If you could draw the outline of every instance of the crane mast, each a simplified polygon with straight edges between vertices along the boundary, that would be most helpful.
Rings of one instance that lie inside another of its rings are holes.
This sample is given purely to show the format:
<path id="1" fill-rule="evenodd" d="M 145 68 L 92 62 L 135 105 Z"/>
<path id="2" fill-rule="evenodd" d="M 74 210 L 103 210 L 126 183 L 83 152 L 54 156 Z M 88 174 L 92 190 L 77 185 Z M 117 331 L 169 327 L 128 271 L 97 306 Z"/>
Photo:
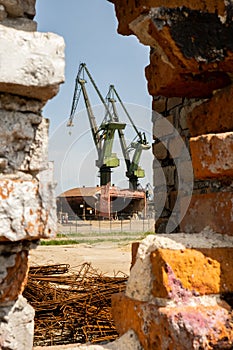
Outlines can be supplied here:
<path id="1" fill-rule="evenodd" d="M 126 170 L 126 175 L 129 180 L 129 185 L 130 189 L 136 190 L 139 184 L 138 179 L 145 177 L 145 171 L 139 165 L 140 160 L 143 150 L 147 150 L 151 148 L 146 138 L 145 133 L 139 132 L 136 126 L 123 103 L 121 99 L 114 86 L 115 85 L 110 85 L 108 93 L 106 98 L 112 107 L 113 114 L 116 121 L 119 121 L 119 117 L 117 112 L 115 102 L 116 104 L 116 97 L 120 104 L 129 120 L 136 133 L 137 141 L 131 142 L 129 146 L 127 146 L 123 130 L 118 130 L 119 137 L 122 150 L 126 166 L 127 172 Z M 131 160 L 130 156 L 130 150 L 134 150 L 134 153 Z"/>

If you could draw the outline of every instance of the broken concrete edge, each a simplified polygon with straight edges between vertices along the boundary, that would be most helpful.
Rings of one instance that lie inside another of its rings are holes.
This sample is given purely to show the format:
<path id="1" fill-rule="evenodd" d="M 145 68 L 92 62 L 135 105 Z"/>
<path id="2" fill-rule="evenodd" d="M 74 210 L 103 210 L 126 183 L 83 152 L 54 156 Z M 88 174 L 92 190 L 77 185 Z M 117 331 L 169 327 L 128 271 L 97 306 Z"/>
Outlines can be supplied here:
<path id="1" fill-rule="evenodd" d="M 39 179 L 32 176 L 32 175 L 21 173 L 4 175 L 0 175 L 0 241 L 10 241 L 33 240 L 43 238 L 55 237 L 56 233 L 56 202 L 54 194 L 54 184 L 52 180 L 52 163 L 49 163 L 50 167 L 39 175 Z"/>
<path id="2" fill-rule="evenodd" d="M 0 108 L 0 118 L 2 127 L 0 131 L 1 146 L 5 151 L 0 154 L 0 171 L 4 174 L 15 173 L 16 171 L 20 171 L 34 173 L 44 170 L 48 168 L 48 133 L 49 123 L 47 119 L 41 117 L 39 114 L 30 113 L 1 110 Z M 17 146 L 20 142 L 20 148 Z M 11 132 L 13 128 L 14 132 Z M 15 152 L 16 148 L 18 152 Z"/>
<path id="3" fill-rule="evenodd" d="M 65 66 L 64 55 L 64 39 L 56 34 L 50 33 L 30 32 L 22 31 L 6 27 L 0 24 L 0 45 L 4 50 L 4 54 L 2 54 L 2 58 L 0 70 L 0 92 L 7 92 L 13 94 L 34 98 L 39 100 L 46 101 L 56 95 L 59 89 L 59 85 L 64 82 L 64 70 Z M 18 54 L 20 51 L 20 57 Z"/>
<path id="4" fill-rule="evenodd" d="M 29 253 L 31 249 L 35 249 L 39 243 L 39 239 L 34 241 L 8 242 L 3 243 L 2 241 L 0 244 L 0 305 L 9 305 L 13 303 L 18 297 L 18 295 L 22 294 L 27 283 L 28 273 L 29 269 L 28 260 Z"/>
<path id="5" fill-rule="evenodd" d="M 182 300 L 176 300 L 172 298 L 156 298 L 153 294 L 153 288 L 155 277 L 152 271 L 151 254 L 158 249 L 182 250 L 189 249 L 198 249 L 205 248 L 209 249 L 214 248 L 233 248 L 233 237 L 215 233 L 207 227 L 205 230 L 198 234 L 186 234 L 182 233 L 172 234 L 162 234 L 148 235 L 138 246 L 135 262 L 131 270 L 126 289 L 126 296 L 135 300 L 150 302 L 157 305 L 175 305 Z M 202 296 L 197 295 L 193 300 L 199 304 L 207 303 L 209 304 L 216 303 L 220 300 L 218 295 L 211 296 L 211 295 Z M 188 301 L 193 297 L 193 295 L 189 295 Z"/>
<path id="6" fill-rule="evenodd" d="M 88 344 L 83 345 L 79 344 L 67 345 L 62 346 L 62 345 L 57 346 L 41 347 L 34 347 L 33 350 L 47 350 L 45 349 L 52 350 L 84 350 L 137 350 L 143 350 L 143 349 L 134 331 L 133 330 L 129 330 L 123 335 L 119 338 L 117 339 L 113 342 L 103 345 L 99 345 L 95 344 L 96 345 Z"/>
<path id="7" fill-rule="evenodd" d="M 34 99 L 24 96 L 15 95 L 11 93 L 0 93 L 0 109 L 7 111 L 11 111 L 27 113 L 30 112 L 40 115 L 42 110 L 42 109 L 46 103 L 46 101 L 42 101 L 37 99 Z"/>
<path id="8" fill-rule="evenodd" d="M 35 312 L 33 308 L 27 302 L 25 298 L 21 294 L 16 301 L 5 303 L 1 303 L 0 310 L 0 321 L 1 325 L 0 330 L 0 349 L 18 349 L 16 350 L 32 349 L 33 344 L 34 322 L 34 316 Z"/>

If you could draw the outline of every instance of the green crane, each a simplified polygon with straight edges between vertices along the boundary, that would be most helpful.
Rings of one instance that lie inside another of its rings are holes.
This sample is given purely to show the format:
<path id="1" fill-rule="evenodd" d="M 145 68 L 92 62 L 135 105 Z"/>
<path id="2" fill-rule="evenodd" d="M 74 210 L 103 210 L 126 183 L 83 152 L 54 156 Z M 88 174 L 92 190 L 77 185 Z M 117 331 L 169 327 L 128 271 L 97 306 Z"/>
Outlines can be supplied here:
<path id="1" fill-rule="evenodd" d="M 112 152 L 114 137 L 116 130 L 119 132 L 125 128 L 126 124 L 115 120 L 114 119 L 105 100 L 102 96 L 89 71 L 87 68 L 85 63 L 81 63 L 79 67 L 75 82 L 75 87 L 72 104 L 70 116 L 68 121 L 67 126 L 72 126 L 75 114 L 80 97 L 82 92 L 84 99 L 85 105 L 88 116 L 93 138 L 98 155 L 98 158 L 95 165 L 99 168 L 100 176 L 100 186 L 104 186 L 111 183 L 111 169 L 119 166 L 120 162 L 116 154 Z M 86 89 L 86 83 L 85 74 L 86 74 L 94 88 L 103 105 L 105 109 L 105 117 L 100 126 L 98 128 L 96 121 Z"/>
<path id="2" fill-rule="evenodd" d="M 116 107 L 116 101 L 118 101 L 129 120 L 136 133 L 135 140 L 131 142 L 129 146 L 127 146 L 124 135 L 123 129 L 118 129 L 118 132 L 121 146 L 123 155 L 125 160 L 126 168 L 127 169 L 126 174 L 129 180 L 129 185 L 130 189 L 136 190 L 139 184 L 138 181 L 139 178 L 145 178 L 145 171 L 139 166 L 139 162 L 141 157 L 142 151 L 150 149 L 150 146 L 146 138 L 145 133 L 141 133 L 137 128 L 128 112 L 121 99 L 114 86 L 115 85 L 110 85 L 108 93 L 106 99 L 108 103 L 110 110 L 110 106 L 112 107 L 113 121 L 119 122 L 119 119 Z M 134 151 L 133 155 L 134 156 L 130 157 L 130 151 Z"/>

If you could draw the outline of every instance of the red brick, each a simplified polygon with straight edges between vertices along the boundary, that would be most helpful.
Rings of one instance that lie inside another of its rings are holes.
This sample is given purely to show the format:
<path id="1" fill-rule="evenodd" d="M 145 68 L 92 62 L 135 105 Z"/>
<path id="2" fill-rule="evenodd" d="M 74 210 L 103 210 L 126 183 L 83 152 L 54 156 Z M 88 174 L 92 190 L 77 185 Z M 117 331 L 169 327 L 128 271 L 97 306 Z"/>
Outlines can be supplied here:
<path id="1" fill-rule="evenodd" d="M 190 141 L 190 147 L 192 159 L 194 174 L 195 178 L 197 179 L 218 178 L 226 176 L 233 176 L 233 132 L 227 132 L 229 133 L 213 134 L 209 134 L 191 138 Z"/>
<path id="2" fill-rule="evenodd" d="M 201 248 L 197 249 L 172 250 L 170 249 L 159 249 L 151 253 L 152 271 L 154 278 L 152 293 L 154 297 L 163 298 L 168 298 L 185 303 L 193 295 L 201 295 L 227 293 L 233 293 L 233 248 L 211 248 L 207 249 Z"/>
<path id="3" fill-rule="evenodd" d="M 194 44 L 193 50 L 184 50 L 188 45 L 188 38 L 186 45 L 174 36 L 174 30 L 172 14 L 172 9 L 183 11 L 181 15 L 184 19 L 187 13 L 192 14 L 195 19 L 194 28 L 198 34 L 198 22 L 203 23 L 203 12 L 209 20 L 209 27 L 214 27 L 225 26 L 217 16 L 225 16 L 229 8 L 223 3 L 217 0 L 211 2 L 201 1 L 182 1 L 178 0 L 173 2 L 158 0 L 140 0 L 142 1 L 129 0 L 126 7 L 124 1 L 110 0 L 115 4 L 116 12 L 119 21 L 118 32 L 126 35 L 135 34 L 142 43 L 156 49 L 151 53 L 150 64 L 146 69 L 146 75 L 148 82 L 148 88 L 149 92 L 152 96 L 181 97 L 210 97 L 215 90 L 226 87 L 232 83 L 229 75 L 233 70 L 232 65 L 233 57 L 232 53 L 229 49 L 220 60 L 217 56 L 209 60 L 205 51 L 209 51 L 207 44 L 202 52 L 197 50 L 197 45 Z M 224 47 L 230 46 L 228 35 L 221 38 L 215 37 L 216 54 L 220 43 Z M 177 20 L 175 31 L 182 31 L 184 22 Z M 152 13 L 154 9 L 162 9 L 161 13 L 155 13 L 157 21 L 152 18 Z M 200 36 L 194 34 L 194 39 L 202 41 L 202 31 L 199 30 Z M 167 9 L 167 15 L 163 14 Z"/>
<path id="4" fill-rule="evenodd" d="M 191 136 L 195 136 L 212 133 L 220 133 L 229 131 L 233 131 L 233 107 L 232 103 L 233 95 L 233 87 L 230 86 L 215 93 L 213 97 L 209 100 L 204 102 L 193 109 L 187 116 L 187 121 L 189 130 Z"/>
<path id="5" fill-rule="evenodd" d="M 210 97 L 213 91 L 227 86 L 231 83 L 228 77 L 225 73 L 218 73 L 213 67 L 209 67 L 210 71 L 200 73 L 195 63 L 189 65 L 190 61 L 193 62 L 192 60 L 185 62 L 188 66 L 184 68 L 180 65 L 180 60 L 176 57 L 170 57 L 170 60 L 166 61 L 162 55 L 158 55 L 156 51 L 150 57 L 150 63 L 146 68 L 146 77 L 148 81 L 148 90 L 151 96 L 162 95 L 167 97 L 171 97 L 175 96 L 179 97 L 196 98 L 205 98 Z M 168 47 L 169 38 L 167 39 L 163 38 L 164 42 L 166 42 Z"/>
<path id="6" fill-rule="evenodd" d="M 131 329 L 135 331 L 144 350 L 162 350 L 166 349 L 173 350 L 177 350 L 212 349 L 223 349 L 232 344 L 233 340 L 232 316 L 226 305 L 220 305 L 208 306 L 198 305 L 192 306 L 184 305 L 173 307 L 157 307 L 156 305 L 138 301 L 129 298 L 122 294 L 115 294 L 112 299 L 112 312 L 116 327 L 120 335 Z"/>
<path id="7" fill-rule="evenodd" d="M 0 295 L 0 301 L 1 303 L 5 302 L 17 300 L 19 294 L 22 294 L 27 281 L 28 267 L 28 251 L 26 250 L 18 253 L 14 253 L 6 256 L 6 276 L 1 280 L 0 287 L 1 292 Z M 8 265 L 10 261 L 14 261 L 12 265 Z"/>
<path id="8" fill-rule="evenodd" d="M 206 11 L 214 13 L 218 12 L 219 14 L 223 16 L 225 12 L 225 6 L 223 2 L 216 0 L 205 2 L 198 0 L 176 0 L 175 2 L 160 0 L 138 0 L 140 1 L 132 0 L 127 0 L 127 6 L 125 6 L 125 0 L 110 0 L 110 2 L 114 3 L 119 23 L 118 28 L 118 32 L 124 35 L 128 35 L 133 34 L 128 25 L 135 19 L 141 15 L 149 12 L 151 8 L 165 6 L 169 8 L 180 7 L 184 6 L 194 10 Z"/>
<path id="9" fill-rule="evenodd" d="M 202 231 L 205 227 L 209 227 L 211 229 L 215 232 L 225 234 L 232 236 L 233 234 L 233 192 L 217 192 L 219 193 L 197 194 L 193 195 L 188 209 L 183 219 L 180 224 L 181 232 L 193 233 L 197 233 Z M 186 197 L 181 198 L 181 211 L 183 211 L 182 207 L 186 205 Z"/>

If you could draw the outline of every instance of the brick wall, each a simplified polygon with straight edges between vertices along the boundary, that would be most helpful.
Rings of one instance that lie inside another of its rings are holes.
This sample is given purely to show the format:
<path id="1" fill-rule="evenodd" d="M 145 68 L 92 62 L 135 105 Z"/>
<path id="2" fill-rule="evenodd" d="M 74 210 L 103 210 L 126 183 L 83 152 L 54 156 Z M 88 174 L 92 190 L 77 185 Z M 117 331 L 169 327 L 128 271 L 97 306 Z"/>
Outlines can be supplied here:
<path id="1" fill-rule="evenodd" d="M 148 90 L 152 98 L 152 106 L 154 170 L 154 186 L 156 219 L 155 231 L 160 234 L 148 237 L 139 244 L 133 247 L 133 264 L 126 293 L 113 297 L 113 312 L 117 328 L 121 335 L 131 329 L 136 333 L 143 349 L 152 350 L 230 349 L 233 347 L 232 274 L 233 199 L 232 192 L 233 177 L 232 138 L 232 94 L 233 48 L 231 39 L 232 35 L 232 13 L 233 9 L 231 1 L 194 1 L 130 0 L 126 3 L 122 0 L 111 0 L 114 5 L 119 23 L 118 32 L 124 35 L 136 35 L 140 42 L 151 47 L 150 56 L 150 63 L 145 72 L 148 83 Z M 164 236 L 164 231 L 170 235 Z"/>
<path id="2" fill-rule="evenodd" d="M 21 295 L 27 279 L 28 265 L 28 255 L 31 249 L 36 248 L 40 238 L 54 236 L 56 231 L 56 208 L 54 196 L 53 170 L 47 159 L 49 121 L 42 116 L 42 109 L 46 102 L 58 92 L 59 85 L 64 79 L 64 44 L 63 39 L 54 34 L 36 32 L 36 24 L 33 20 L 35 13 L 35 0 L 15 1 L 4 0 L 0 2 L 0 54 L 1 58 L 0 73 L 0 194 L 0 265 L 0 349 L 28 350 L 32 348 L 33 340 L 33 324 L 34 312 Z"/>
<path id="3" fill-rule="evenodd" d="M 125 294 L 121 293 L 113 296 L 112 301 L 113 314 L 116 326 L 121 336 L 130 330 L 135 332 L 144 350 L 165 350 L 226 349 L 231 349 L 233 344 L 232 307 L 232 301 L 229 297 L 233 290 L 232 269 L 228 268 L 232 264 L 233 242 L 232 238 L 206 231 L 205 233 L 188 235 L 182 234 L 154 235 L 149 236 L 134 250 L 133 265 Z"/>
<path id="4" fill-rule="evenodd" d="M 148 90 L 153 99 L 152 105 L 154 126 L 153 130 L 154 140 L 153 151 L 156 159 L 154 163 L 154 179 L 157 219 L 155 228 L 156 232 L 199 232 L 206 227 L 211 227 L 215 232 L 233 235 L 232 206 L 232 177 L 233 173 L 232 142 L 232 105 L 231 101 L 232 91 L 233 48 L 231 43 L 232 19 L 232 2 L 214 1 L 176 1 L 164 4 L 162 0 L 140 1 L 130 0 L 125 7 L 124 1 L 113 1 L 119 22 L 118 31 L 124 35 L 135 34 L 142 43 L 151 47 L 150 58 L 150 63 L 145 72 L 148 82 Z M 190 154 L 190 159 L 184 152 L 184 145 Z M 171 127 L 163 125 L 166 121 L 171 123 Z M 164 123 L 160 118 L 158 123 L 158 115 L 164 117 Z M 226 192 L 226 196 L 220 194 Z M 221 200 L 227 198 L 226 202 Z"/>

